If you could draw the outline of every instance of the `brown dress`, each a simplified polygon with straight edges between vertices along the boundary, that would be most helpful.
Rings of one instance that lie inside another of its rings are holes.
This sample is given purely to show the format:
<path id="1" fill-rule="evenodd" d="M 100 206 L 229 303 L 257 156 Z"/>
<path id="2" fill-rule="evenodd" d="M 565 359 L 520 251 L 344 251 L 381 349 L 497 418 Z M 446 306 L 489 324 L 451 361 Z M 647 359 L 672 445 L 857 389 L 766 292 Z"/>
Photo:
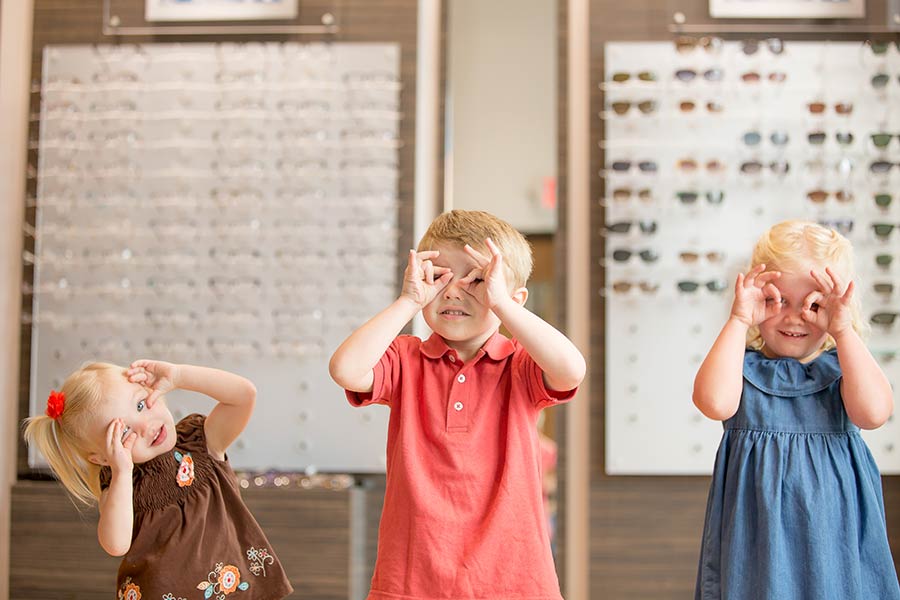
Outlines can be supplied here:
<path id="1" fill-rule="evenodd" d="M 193 413 L 176 424 L 177 442 L 174 450 L 134 467 L 133 478 L 134 527 L 131 545 L 119 568 L 117 582 L 117 600 L 278 600 L 289 595 L 293 590 L 265 535 L 241 499 L 237 479 L 227 460 L 219 461 L 208 454 L 204 430 L 205 416 Z M 112 475 L 107 467 L 101 472 L 101 486 L 106 489 Z"/>

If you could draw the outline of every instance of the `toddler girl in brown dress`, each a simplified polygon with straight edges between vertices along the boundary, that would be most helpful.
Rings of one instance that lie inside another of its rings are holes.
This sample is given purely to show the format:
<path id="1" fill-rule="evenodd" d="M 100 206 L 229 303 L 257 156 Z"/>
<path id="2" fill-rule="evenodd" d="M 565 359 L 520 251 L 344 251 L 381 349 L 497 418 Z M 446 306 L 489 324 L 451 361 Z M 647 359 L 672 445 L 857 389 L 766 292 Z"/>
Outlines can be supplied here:
<path id="1" fill-rule="evenodd" d="M 105 363 L 90 363 L 66 378 L 61 392 L 50 392 L 46 415 L 30 418 L 24 436 L 43 453 L 53 471 L 74 498 L 87 503 L 98 500 L 100 513 L 98 536 L 101 546 L 111 555 L 124 557 L 118 572 L 117 600 L 183 600 L 195 598 L 222 600 L 279 600 L 293 591 L 273 549 L 240 497 L 239 487 L 224 452 L 249 422 L 257 393 L 252 383 L 240 376 L 215 369 L 140 359 L 127 368 Z M 176 387 L 202 393 L 219 401 L 208 416 L 192 414 L 176 424 L 163 395 Z"/>

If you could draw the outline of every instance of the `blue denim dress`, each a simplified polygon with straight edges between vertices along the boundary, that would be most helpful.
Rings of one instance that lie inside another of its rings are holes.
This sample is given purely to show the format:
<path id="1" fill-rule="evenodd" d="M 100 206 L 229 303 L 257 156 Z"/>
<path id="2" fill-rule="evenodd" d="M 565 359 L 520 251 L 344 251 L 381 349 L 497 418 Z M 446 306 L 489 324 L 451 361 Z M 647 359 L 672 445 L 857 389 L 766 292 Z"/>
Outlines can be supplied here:
<path id="1" fill-rule="evenodd" d="M 845 411 L 840 393 L 841 373 L 836 351 L 826 352 L 807 364 L 789 358 L 771 359 L 748 349 L 745 355 L 743 391 L 738 412 L 726 422 L 717 456 L 708 500 L 695 596 L 699 600 L 900 600 L 900 589 L 887 537 L 880 473 L 866 445 Z"/>

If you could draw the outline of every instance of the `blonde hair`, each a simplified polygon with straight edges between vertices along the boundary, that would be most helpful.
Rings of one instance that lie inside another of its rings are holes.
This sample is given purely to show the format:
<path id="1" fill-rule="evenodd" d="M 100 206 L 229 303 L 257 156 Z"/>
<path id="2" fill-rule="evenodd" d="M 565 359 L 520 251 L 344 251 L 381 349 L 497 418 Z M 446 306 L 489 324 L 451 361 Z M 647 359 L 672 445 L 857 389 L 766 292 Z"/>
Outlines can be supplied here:
<path id="1" fill-rule="evenodd" d="M 843 235 L 832 229 L 813 222 L 798 220 L 789 220 L 774 225 L 758 239 L 751 258 L 750 269 L 760 264 L 766 264 L 766 270 L 792 271 L 799 268 L 807 269 L 810 262 L 829 267 L 847 284 L 856 278 L 853 249 L 851 243 Z M 869 330 L 868 324 L 861 318 L 861 304 L 857 286 L 850 305 L 853 329 L 862 336 L 868 335 Z M 764 344 L 757 327 L 752 327 L 747 334 L 747 346 L 757 350 L 761 349 Z M 834 339 L 829 335 L 823 344 L 822 350 L 828 350 L 835 347 Z"/>
<path id="2" fill-rule="evenodd" d="M 100 466 L 91 462 L 88 457 L 97 450 L 90 439 L 89 427 L 96 409 L 104 399 L 104 385 L 109 375 L 124 375 L 125 369 L 117 365 L 99 362 L 87 363 L 67 377 L 60 390 L 65 396 L 65 407 L 56 420 L 44 414 L 26 419 L 24 438 L 30 446 L 37 447 L 46 459 L 53 472 L 73 498 L 85 504 L 90 504 L 100 498 Z"/>
<path id="3" fill-rule="evenodd" d="M 485 239 L 490 238 L 500 249 L 506 269 L 514 289 L 525 286 L 533 269 L 533 259 L 531 246 L 522 234 L 506 222 L 487 212 L 481 211 L 469 211 L 455 209 L 440 215 L 432 222 L 419 243 L 418 251 L 433 250 L 439 244 L 444 243 L 467 244 L 482 252 L 486 252 Z"/>

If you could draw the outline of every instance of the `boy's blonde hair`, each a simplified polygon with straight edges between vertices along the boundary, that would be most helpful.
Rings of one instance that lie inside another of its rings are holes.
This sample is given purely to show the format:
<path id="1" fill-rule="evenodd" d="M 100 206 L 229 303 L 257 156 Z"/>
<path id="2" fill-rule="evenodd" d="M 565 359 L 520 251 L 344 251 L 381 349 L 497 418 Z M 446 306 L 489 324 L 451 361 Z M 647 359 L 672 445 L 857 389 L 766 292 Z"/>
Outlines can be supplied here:
<path id="1" fill-rule="evenodd" d="M 431 223 L 418 245 L 418 251 L 433 250 L 438 244 L 445 243 L 457 244 L 461 246 L 467 244 L 490 257 L 490 253 L 484 242 L 489 237 L 499 248 L 514 289 L 525 286 L 533 268 L 533 260 L 531 246 L 524 236 L 508 223 L 485 211 L 471 211 L 455 209 L 440 215 Z"/>
<path id="2" fill-rule="evenodd" d="M 60 390 L 65 396 L 64 409 L 56 420 L 44 414 L 27 419 L 24 436 L 29 445 L 37 447 L 46 459 L 53 472 L 73 498 L 85 504 L 89 504 L 100 498 L 100 466 L 89 461 L 88 456 L 97 450 L 90 439 L 89 428 L 96 409 L 104 399 L 104 386 L 110 375 L 124 375 L 125 369 L 117 365 L 99 362 L 94 362 L 85 365 L 67 377 Z"/>
<path id="3" fill-rule="evenodd" d="M 800 220 L 789 220 L 774 225 L 759 238 L 752 254 L 750 269 L 760 264 L 766 264 L 766 271 L 794 271 L 798 269 L 807 269 L 810 263 L 821 265 L 823 272 L 825 266 L 830 267 L 842 280 L 845 285 L 856 278 L 853 249 L 851 243 L 842 235 L 836 231 L 813 222 Z M 850 304 L 853 329 L 864 337 L 869 331 L 868 325 L 861 317 L 861 304 L 858 285 Z M 764 343 L 756 326 L 748 331 L 747 346 L 757 350 L 761 349 Z M 822 350 L 828 350 L 835 347 L 834 339 L 829 335 L 823 344 Z"/>

